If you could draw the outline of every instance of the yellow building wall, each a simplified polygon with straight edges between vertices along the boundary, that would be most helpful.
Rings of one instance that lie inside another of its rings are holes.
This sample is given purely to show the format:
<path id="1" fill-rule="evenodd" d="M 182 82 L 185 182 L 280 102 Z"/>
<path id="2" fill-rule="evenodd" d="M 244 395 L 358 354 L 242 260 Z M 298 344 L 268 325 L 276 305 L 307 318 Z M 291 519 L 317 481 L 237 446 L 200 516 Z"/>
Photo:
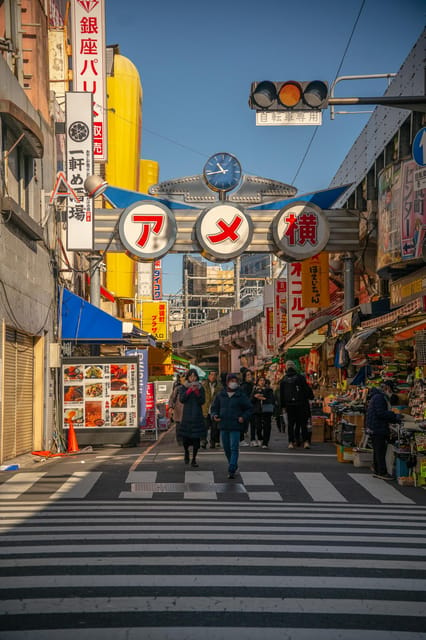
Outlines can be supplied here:
<path id="1" fill-rule="evenodd" d="M 107 78 L 108 108 L 108 161 L 105 166 L 105 176 L 108 183 L 114 186 L 135 191 L 139 189 L 139 162 L 142 119 L 142 88 L 138 71 L 132 62 L 120 54 L 114 54 L 114 75 Z M 135 261 L 123 253 L 106 253 L 106 288 L 119 298 L 134 298 L 135 292 Z"/>
<path id="2" fill-rule="evenodd" d="M 139 186 L 138 190 L 143 193 L 148 193 L 149 187 L 158 183 L 159 181 L 159 163 L 156 161 L 144 159 L 139 159 Z"/>

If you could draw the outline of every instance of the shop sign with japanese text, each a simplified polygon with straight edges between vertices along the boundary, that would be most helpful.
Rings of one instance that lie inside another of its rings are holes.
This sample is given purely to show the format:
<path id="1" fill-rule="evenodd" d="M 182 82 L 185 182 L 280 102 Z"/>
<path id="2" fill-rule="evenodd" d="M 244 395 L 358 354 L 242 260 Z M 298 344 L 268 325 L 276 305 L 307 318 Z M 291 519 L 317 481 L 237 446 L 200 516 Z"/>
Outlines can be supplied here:
<path id="1" fill-rule="evenodd" d="M 153 277 L 153 300 L 162 300 L 162 267 L 161 260 L 157 260 L 154 262 Z"/>
<path id="2" fill-rule="evenodd" d="M 423 295 L 426 290 L 426 268 L 424 268 L 408 276 L 398 279 L 390 284 L 390 297 L 391 309 L 407 303 Z"/>
<path id="3" fill-rule="evenodd" d="M 293 202 L 283 207 L 274 219 L 272 226 L 273 238 L 278 249 L 277 254 L 280 258 L 289 262 L 297 260 L 304 260 L 311 257 L 324 250 L 330 236 L 330 230 L 328 221 L 322 210 L 314 204 L 306 202 Z"/>
<path id="4" fill-rule="evenodd" d="M 154 301 L 150 302 L 142 301 L 142 329 L 151 334 L 159 341 L 164 341 L 168 339 L 168 302 L 164 301 Z"/>
<path id="5" fill-rule="evenodd" d="M 73 65 L 73 91 L 89 92 L 92 100 L 93 118 L 93 152 L 95 160 L 105 162 L 107 158 L 107 135 L 106 80 L 105 14 L 105 0 L 71 0 L 72 39 Z"/>
<path id="6" fill-rule="evenodd" d="M 323 252 L 302 262 L 302 294 L 303 306 L 311 308 L 322 308 L 326 307 L 330 304 L 329 289 L 329 279 L 328 275 L 329 271 L 328 257 L 328 253 Z"/>
<path id="7" fill-rule="evenodd" d="M 267 345 L 268 350 L 273 350 L 275 345 L 274 344 L 274 310 L 272 306 L 265 307 L 266 323 Z"/>
<path id="8" fill-rule="evenodd" d="M 93 200 L 87 196 L 84 187 L 84 181 L 88 176 L 93 174 L 92 117 L 91 95 L 84 92 L 67 92 L 65 96 L 66 100 L 66 169 L 67 183 L 71 187 L 77 198 L 70 194 L 67 199 L 67 250 L 84 251 L 94 249 L 94 243 Z"/>
<path id="9" fill-rule="evenodd" d="M 274 303 L 275 333 L 277 340 L 281 340 L 287 333 L 287 280 L 283 279 L 277 279 L 275 282 Z"/>
<path id="10" fill-rule="evenodd" d="M 253 233 L 253 225 L 250 218 L 241 207 L 229 204 L 219 203 L 204 210 L 197 220 L 195 228 L 196 237 L 202 248 L 201 254 L 212 261 L 228 261 L 238 256 L 246 250 L 251 241 Z"/>
<path id="11" fill-rule="evenodd" d="M 124 209 L 120 217 L 119 226 L 119 232 L 120 240 L 127 252 L 133 259 L 142 261 L 158 259 L 167 253 L 175 243 L 177 231 L 175 218 L 171 210 L 160 202 L 150 200 L 137 202 Z"/>
<path id="12" fill-rule="evenodd" d="M 290 332 L 294 329 L 303 327 L 305 323 L 307 315 L 307 311 L 303 304 L 302 293 L 302 263 L 298 262 L 294 262 L 289 264 L 287 268 L 288 288 L 288 306 L 287 310 L 288 326 L 288 331 Z"/>

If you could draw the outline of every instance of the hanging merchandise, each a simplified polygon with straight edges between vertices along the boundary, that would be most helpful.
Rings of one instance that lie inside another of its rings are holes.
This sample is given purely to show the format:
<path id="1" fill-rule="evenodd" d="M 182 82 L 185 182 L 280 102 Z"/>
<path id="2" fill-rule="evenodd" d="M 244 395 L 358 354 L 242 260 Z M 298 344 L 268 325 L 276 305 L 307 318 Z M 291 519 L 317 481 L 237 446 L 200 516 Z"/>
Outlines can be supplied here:
<path id="1" fill-rule="evenodd" d="M 422 366 L 426 366 L 426 331 L 419 331 L 415 336 L 415 350 L 417 365 Z"/>

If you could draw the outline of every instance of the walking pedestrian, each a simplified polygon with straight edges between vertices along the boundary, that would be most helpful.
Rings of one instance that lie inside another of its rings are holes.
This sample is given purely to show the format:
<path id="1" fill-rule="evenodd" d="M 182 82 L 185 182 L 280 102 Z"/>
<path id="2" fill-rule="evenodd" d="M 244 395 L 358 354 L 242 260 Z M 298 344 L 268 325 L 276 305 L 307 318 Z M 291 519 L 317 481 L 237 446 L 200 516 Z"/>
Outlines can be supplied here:
<path id="1" fill-rule="evenodd" d="M 214 449 L 220 441 L 219 431 L 216 422 L 212 420 L 210 410 L 211 412 L 211 406 L 215 398 L 219 391 L 220 387 L 217 379 L 217 375 L 216 371 L 210 371 L 206 380 L 202 382 L 205 393 L 205 402 L 202 407 L 203 414 L 206 425 L 206 429 L 208 436 L 208 440 L 210 448 Z"/>
<path id="2" fill-rule="evenodd" d="M 181 374 L 175 382 L 171 393 L 168 402 L 169 408 L 171 412 L 171 417 L 175 425 L 176 440 L 178 445 L 182 446 L 183 442 L 181 432 L 180 433 L 183 410 L 183 405 L 180 399 L 180 392 L 183 385 L 186 379 L 185 375 Z"/>
<path id="3" fill-rule="evenodd" d="M 390 431 L 389 423 L 400 423 L 402 420 L 402 416 L 391 411 L 391 398 L 394 392 L 393 386 L 390 381 L 383 381 L 379 388 L 373 388 L 367 408 L 366 419 L 366 429 L 371 437 L 373 448 L 373 458 L 375 477 L 386 480 L 392 480 L 393 476 L 388 473 L 386 463 L 386 455 L 387 445 L 389 441 Z"/>
<path id="4" fill-rule="evenodd" d="M 314 398 L 314 394 L 305 377 L 297 372 L 295 363 L 290 360 L 286 362 L 286 373 L 280 384 L 280 393 L 281 407 L 286 410 L 288 421 L 288 448 L 292 449 L 295 446 L 300 446 L 302 442 L 305 449 L 310 449 L 308 429 L 308 421 L 310 417 L 310 406 L 309 401 Z"/>
<path id="5" fill-rule="evenodd" d="M 212 419 L 218 423 L 220 431 L 222 444 L 228 463 L 228 478 L 233 479 L 238 469 L 240 435 L 244 430 L 247 423 L 250 417 L 252 409 L 251 403 L 247 396 L 243 393 L 239 385 L 238 375 L 230 373 L 226 379 L 226 386 L 219 391 L 214 400 L 211 410 Z"/>
<path id="6" fill-rule="evenodd" d="M 189 464 L 190 460 L 190 454 L 189 450 L 192 446 L 192 455 L 191 466 L 195 467 L 199 466 L 196 460 L 197 453 L 200 447 L 200 439 L 206 437 L 206 430 L 205 423 L 202 411 L 202 406 L 205 401 L 205 394 L 204 389 L 200 383 L 198 374 L 196 370 L 190 369 L 187 374 L 185 383 L 182 387 L 179 394 L 180 401 L 184 404 L 180 431 L 182 438 L 184 450 L 184 458 L 185 464 Z"/>
<path id="7" fill-rule="evenodd" d="M 252 415 L 249 420 L 247 425 L 245 425 L 245 430 L 241 437 L 241 441 L 240 446 L 258 446 L 256 438 L 255 427 Z M 249 368 L 244 368 L 242 375 L 242 382 L 240 386 L 241 389 L 250 400 L 254 386 L 253 373 Z M 249 432 L 249 437 L 250 439 L 248 443 L 245 440 L 245 433 Z"/>
<path id="8" fill-rule="evenodd" d="M 271 387 L 267 385 L 265 376 L 261 375 L 258 378 L 252 392 L 253 416 L 255 427 L 257 441 L 261 444 L 262 448 L 268 449 L 271 431 L 271 422 L 274 409 L 274 400 L 273 391 Z"/>

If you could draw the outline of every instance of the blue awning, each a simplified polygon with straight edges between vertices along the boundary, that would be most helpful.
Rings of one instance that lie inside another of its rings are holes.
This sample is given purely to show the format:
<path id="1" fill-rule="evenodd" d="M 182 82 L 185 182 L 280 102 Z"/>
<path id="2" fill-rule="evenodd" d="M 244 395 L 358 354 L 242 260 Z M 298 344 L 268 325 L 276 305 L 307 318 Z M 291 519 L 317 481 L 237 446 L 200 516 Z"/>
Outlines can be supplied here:
<path id="1" fill-rule="evenodd" d="M 123 342 L 123 323 L 119 320 L 95 306 L 63 287 L 60 292 L 59 300 L 62 302 L 60 311 L 61 325 L 61 336 L 62 340 L 74 340 L 90 342 Z"/>

